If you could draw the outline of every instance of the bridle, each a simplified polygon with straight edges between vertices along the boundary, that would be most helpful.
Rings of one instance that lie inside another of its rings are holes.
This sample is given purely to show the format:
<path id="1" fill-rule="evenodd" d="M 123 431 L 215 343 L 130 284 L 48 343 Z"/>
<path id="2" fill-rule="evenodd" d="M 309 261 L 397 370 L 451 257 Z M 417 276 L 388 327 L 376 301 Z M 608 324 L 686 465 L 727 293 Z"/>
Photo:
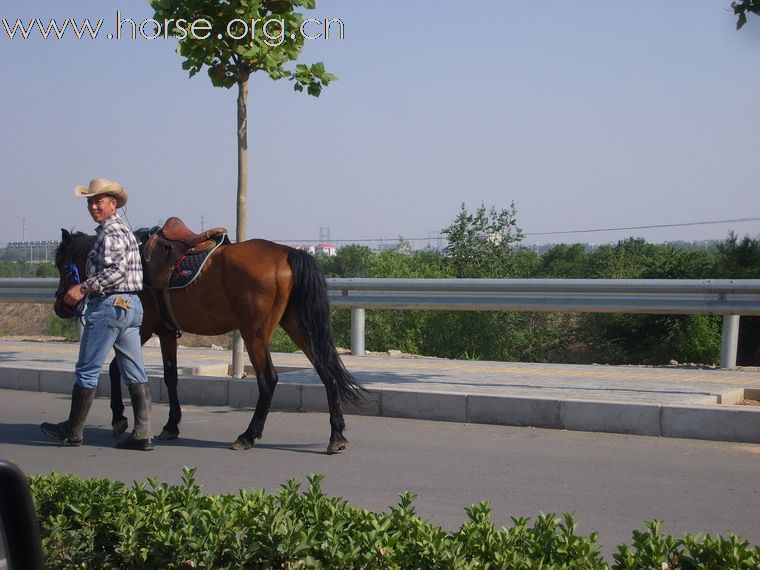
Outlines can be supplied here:
<path id="1" fill-rule="evenodd" d="M 73 285 L 77 285 L 81 283 L 81 279 L 79 269 L 73 261 L 69 261 L 61 266 L 62 278 L 59 287 L 55 293 L 55 298 L 60 298 L 62 303 L 66 306 L 72 308 L 74 312 L 74 316 L 81 319 L 83 316 L 82 304 L 83 306 L 84 299 L 78 303 L 75 307 L 71 307 L 62 300 L 67 290 Z"/>

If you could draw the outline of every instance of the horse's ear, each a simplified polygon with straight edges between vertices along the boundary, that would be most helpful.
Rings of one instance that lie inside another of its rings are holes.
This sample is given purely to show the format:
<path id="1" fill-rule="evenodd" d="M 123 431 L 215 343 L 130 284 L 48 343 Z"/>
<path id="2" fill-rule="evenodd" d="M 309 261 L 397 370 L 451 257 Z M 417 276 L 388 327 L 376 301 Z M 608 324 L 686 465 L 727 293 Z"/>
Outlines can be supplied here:
<path id="1" fill-rule="evenodd" d="M 67 243 L 71 241 L 71 235 L 69 231 L 63 228 L 61 230 L 61 235 L 62 241 L 63 243 Z"/>

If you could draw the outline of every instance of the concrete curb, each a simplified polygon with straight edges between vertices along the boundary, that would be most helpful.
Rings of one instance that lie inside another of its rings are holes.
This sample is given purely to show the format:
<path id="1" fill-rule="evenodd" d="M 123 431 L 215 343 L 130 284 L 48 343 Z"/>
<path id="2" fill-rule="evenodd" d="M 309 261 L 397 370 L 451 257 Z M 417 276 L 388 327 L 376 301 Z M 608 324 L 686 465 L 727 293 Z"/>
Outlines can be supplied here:
<path id="1" fill-rule="evenodd" d="M 351 414 L 470 423 L 544 428 L 751 443 L 760 443 L 760 407 L 729 405 L 696 405 L 685 406 L 546 398 L 531 398 L 502 395 L 489 395 L 410 389 L 381 389 L 369 387 L 367 403 L 361 407 L 344 402 L 344 412 Z M 256 380 L 194 376 L 181 378 L 180 395 L 182 404 L 228 406 L 238 408 L 254 408 L 258 392 Z M 0 388 L 66 394 L 70 394 L 73 378 L 71 372 L 0 367 Z M 327 412 L 326 394 L 321 384 L 280 381 L 271 408 L 278 411 Z M 155 401 L 168 403 L 168 394 L 161 377 L 150 376 L 151 390 Z M 101 374 L 97 395 L 110 398 L 110 387 L 107 374 Z M 735 391 L 723 395 L 722 401 L 735 403 L 748 394 Z M 123 385 L 121 394 L 128 401 L 128 393 Z"/>

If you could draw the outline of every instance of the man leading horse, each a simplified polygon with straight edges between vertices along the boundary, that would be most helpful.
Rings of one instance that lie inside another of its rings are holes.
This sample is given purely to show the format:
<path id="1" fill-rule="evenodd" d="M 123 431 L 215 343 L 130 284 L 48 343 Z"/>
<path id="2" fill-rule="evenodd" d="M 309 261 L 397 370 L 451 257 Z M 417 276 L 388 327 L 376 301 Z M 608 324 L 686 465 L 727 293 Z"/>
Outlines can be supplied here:
<path id="1" fill-rule="evenodd" d="M 128 196 L 121 184 L 101 178 L 90 181 L 89 185 L 75 187 L 75 195 L 87 198 L 88 211 L 94 221 L 98 223 L 95 242 L 87 258 L 86 279 L 80 281 L 74 264 L 69 268 L 72 278 L 65 283 L 65 290 L 60 291 L 66 306 L 79 306 L 87 298 L 86 321 L 80 344 L 79 356 L 75 368 L 75 381 L 68 420 L 58 423 L 43 423 L 40 428 L 45 435 L 68 446 L 82 445 L 85 421 L 95 396 L 100 370 L 111 349 L 115 350 L 117 363 L 123 379 L 128 387 L 135 420 L 133 432 L 124 440 L 116 444 L 116 448 L 148 451 L 153 450 L 151 423 L 150 419 L 151 401 L 150 387 L 143 362 L 140 328 L 143 316 L 143 308 L 138 294 L 143 288 L 143 271 L 137 242 L 131 230 L 116 211 L 127 203 Z"/>
<path id="2" fill-rule="evenodd" d="M 69 304 L 81 301 L 81 293 L 72 287 L 78 273 L 88 273 L 85 287 L 95 302 L 106 306 L 126 322 L 133 310 L 143 309 L 144 313 L 139 330 L 141 344 L 156 334 L 160 341 L 166 390 L 169 404 L 169 417 L 159 439 L 178 439 L 182 413 L 178 393 L 177 330 L 202 335 L 218 335 L 239 329 L 255 372 L 258 394 L 252 420 L 230 447 L 239 451 L 250 449 L 262 435 L 278 379 L 270 350 L 270 342 L 277 327 L 281 327 L 312 363 L 326 390 L 330 428 L 328 454 L 341 452 L 347 445 L 341 401 L 347 401 L 360 408 L 366 399 L 366 390 L 345 368 L 336 350 L 330 322 L 330 306 L 325 278 L 316 260 L 306 252 L 262 239 L 254 239 L 236 243 L 222 243 L 206 258 L 202 269 L 185 285 L 174 287 L 168 295 L 154 282 L 148 279 L 140 293 L 141 305 L 133 293 L 142 286 L 90 280 L 112 262 L 108 245 L 104 251 L 108 260 L 86 270 L 98 258 L 87 259 L 110 226 L 106 225 L 97 236 L 63 230 L 55 261 L 60 276 L 58 297 L 53 307 L 60 318 L 72 318 L 75 312 Z M 135 449 L 152 449 L 149 430 L 149 393 L 141 367 L 136 365 L 137 342 L 129 335 L 129 350 L 124 350 L 126 329 L 107 330 L 102 353 L 90 359 L 93 366 L 101 364 L 111 343 L 122 361 L 110 366 L 114 436 L 126 430 L 118 378 L 124 376 L 129 386 L 136 418 L 135 432 L 120 446 Z M 83 402 L 81 387 L 95 388 L 97 373 L 93 372 L 88 385 L 78 381 L 70 421 L 42 428 L 55 439 L 82 442 L 81 429 L 86 415 L 76 407 Z M 125 201 L 122 187 L 106 181 L 93 181 L 89 187 L 78 192 L 94 199 L 103 193 L 118 201 L 93 204 L 90 209 L 98 221 L 114 216 L 119 200 Z M 171 227 L 170 219 L 160 231 L 164 240 L 196 248 L 205 234 L 198 235 L 183 226 Z M 158 259 L 174 250 L 172 243 L 161 243 L 156 252 Z M 135 338 L 139 319 L 133 319 L 127 329 Z M 159 302 L 163 296 L 169 310 L 162 310 Z M 118 254 L 123 264 L 127 254 L 125 249 Z M 100 214 L 101 208 L 109 205 L 110 209 Z M 114 292 L 103 301 L 104 292 Z M 154 268 L 149 261 L 142 269 Z M 158 268 L 168 269 L 162 261 Z M 86 350 L 81 359 L 87 360 Z"/>

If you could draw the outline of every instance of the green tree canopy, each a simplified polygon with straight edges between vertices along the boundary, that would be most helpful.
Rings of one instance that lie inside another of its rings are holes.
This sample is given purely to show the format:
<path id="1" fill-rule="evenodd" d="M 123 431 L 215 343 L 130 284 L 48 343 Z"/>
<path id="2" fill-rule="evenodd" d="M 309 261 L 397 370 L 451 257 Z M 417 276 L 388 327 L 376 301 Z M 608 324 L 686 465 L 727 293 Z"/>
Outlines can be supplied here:
<path id="1" fill-rule="evenodd" d="M 734 9 L 734 14 L 738 16 L 737 21 L 737 30 L 742 28 L 747 21 L 747 14 L 752 13 L 756 15 L 760 15 L 760 0 L 741 0 L 732 2 L 730 6 Z"/>
<path id="2" fill-rule="evenodd" d="M 213 86 L 229 88 L 248 79 L 251 73 L 262 70 L 273 80 L 289 78 L 295 81 L 294 89 L 318 96 L 323 88 L 336 77 L 326 71 L 322 62 L 310 66 L 298 65 L 292 70 L 284 66 L 299 57 L 306 40 L 300 30 L 305 18 L 295 9 L 315 9 L 315 0 L 150 0 L 157 22 L 171 22 L 173 28 L 169 31 L 179 40 L 177 51 L 184 59 L 182 66 L 192 77 L 205 66 Z M 196 23 L 196 29 L 192 30 L 192 23 Z"/>
<path id="3" fill-rule="evenodd" d="M 760 278 L 760 239 L 754 239 L 747 236 L 741 239 L 732 231 L 726 240 L 718 245 L 718 261 L 719 275 L 723 278 L 749 278 L 753 279 Z"/>
<path id="4" fill-rule="evenodd" d="M 541 256 L 541 270 L 544 276 L 554 278 L 585 278 L 587 270 L 587 256 L 584 246 L 581 244 L 568 245 L 559 243 Z"/>
<path id="5" fill-rule="evenodd" d="M 517 226 L 516 209 L 512 202 L 509 209 L 498 210 L 493 206 L 488 211 L 483 203 L 474 213 L 468 212 L 463 202 L 460 211 L 450 226 L 441 231 L 448 239 L 446 250 L 451 266 L 456 277 L 491 277 L 495 278 L 509 276 L 509 254 L 514 244 L 519 243 L 523 237 L 522 230 Z"/>

